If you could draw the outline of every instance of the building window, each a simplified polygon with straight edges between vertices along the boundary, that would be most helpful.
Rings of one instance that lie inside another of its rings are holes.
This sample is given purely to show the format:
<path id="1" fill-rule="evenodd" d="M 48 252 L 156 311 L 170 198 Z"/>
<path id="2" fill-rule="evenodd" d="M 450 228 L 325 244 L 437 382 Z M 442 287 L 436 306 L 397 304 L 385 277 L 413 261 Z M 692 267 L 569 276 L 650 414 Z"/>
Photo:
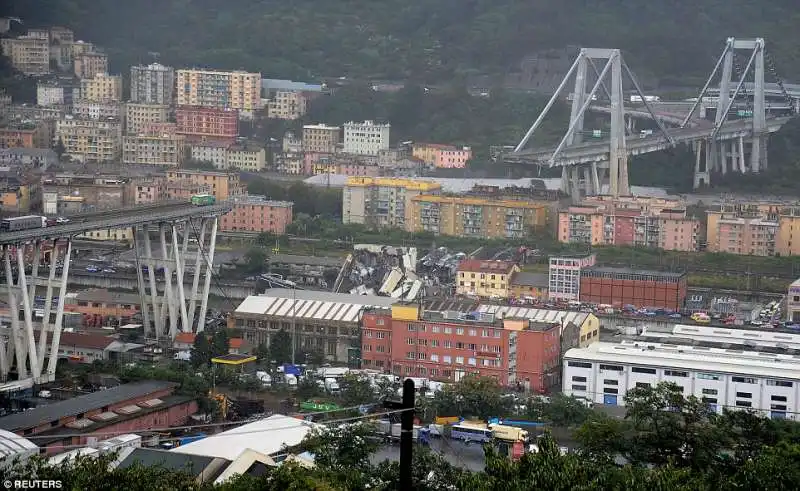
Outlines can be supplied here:
<path id="1" fill-rule="evenodd" d="M 604 384 L 609 385 L 619 385 L 617 380 L 605 379 L 604 382 Z"/>
<path id="2" fill-rule="evenodd" d="M 573 391 L 585 391 L 587 390 L 587 386 L 585 385 L 581 385 L 573 384 L 571 388 L 572 388 Z"/>
<path id="3" fill-rule="evenodd" d="M 591 369 L 592 368 L 592 364 L 587 362 L 569 361 L 567 366 L 574 367 L 583 368 L 587 368 Z"/>
<path id="4" fill-rule="evenodd" d="M 625 369 L 621 366 L 615 365 L 608 365 L 602 364 L 601 363 L 600 368 L 601 371 L 605 370 L 614 371 L 622 371 Z"/>
<path id="5" fill-rule="evenodd" d="M 743 377 L 734 376 L 732 379 L 733 382 L 739 383 L 756 384 L 757 380 L 755 378 Z"/>
<path id="6" fill-rule="evenodd" d="M 651 386 L 651 384 L 643 382 L 637 382 L 636 384 L 636 388 L 650 388 Z"/>
<path id="7" fill-rule="evenodd" d="M 716 395 L 718 394 L 718 390 L 714 389 L 711 389 L 705 388 L 703 389 L 702 390 L 702 394 L 707 395 Z"/>
<path id="8" fill-rule="evenodd" d="M 604 388 L 604 391 L 602 391 L 606 394 L 618 394 L 618 389 L 616 388 Z"/>
<path id="9" fill-rule="evenodd" d="M 772 401 L 782 402 L 786 402 L 787 401 L 787 397 L 786 396 L 782 396 L 775 395 L 771 396 L 771 398 Z"/>
<path id="10" fill-rule="evenodd" d="M 698 373 L 696 376 L 697 379 L 712 380 L 719 381 L 720 379 L 720 375 L 715 374 L 703 373 Z"/>
<path id="11" fill-rule="evenodd" d="M 791 387 L 793 387 L 793 383 L 794 382 L 781 380 L 767 379 L 766 384 L 770 386 Z"/>
<path id="12" fill-rule="evenodd" d="M 752 403 L 749 401 L 741 401 L 737 400 L 734 404 L 738 407 L 745 407 L 749 408 L 752 407 Z"/>
<path id="13" fill-rule="evenodd" d="M 587 382 L 587 378 L 585 377 L 577 376 L 573 376 L 572 379 L 573 382 Z"/>
<path id="14" fill-rule="evenodd" d="M 752 393 L 742 392 L 737 392 L 736 395 L 736 397 L 740 398 L 744 398 L 751 399 L 752 397 Z"/>
<path id="15" fill-rule="evenodd" d="M 688 377 L 688 372 L 682 371 L 668 370 L 664 370 L 664 374 L 665 376 L 676 377 Z"/>
<path id="16" fill-rule="evenodd" d="M 647 368 L 636 367 L 632 367 L 631 370 L 632 372 L 637 373 L 652 374 L 656 374 L 656 370 L 655 369 Z"/>

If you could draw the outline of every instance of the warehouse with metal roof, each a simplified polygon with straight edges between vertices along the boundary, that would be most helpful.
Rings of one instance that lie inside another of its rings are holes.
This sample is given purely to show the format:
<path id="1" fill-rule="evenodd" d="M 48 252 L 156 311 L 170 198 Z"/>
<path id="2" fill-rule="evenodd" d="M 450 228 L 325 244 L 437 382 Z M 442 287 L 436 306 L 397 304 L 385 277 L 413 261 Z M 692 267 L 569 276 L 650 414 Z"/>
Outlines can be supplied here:
<path id="1" fill-rule="evenodd" d="M 299 351 L 311 352 L 316 351 L 322 353 L 330 361 L 348 362 L 359 356 L 360 336 L 359 328 L 362 314 L 365 309 L 379 307 L 388 308 L 399 300 L 390 297 L 285 289 L 270 289 L 261 295 L 247 297 L 229 317 L 229 327 L 241 330 L 245 339 L 253 346 L 263 343 L 269 344 L 271 336 L 283 330 L 295 335 Z"/>
<path id="2" fill-rule="evenodd" d="M 15 434 L 9 431 L 4 430 L 0 430 L 0 470 L 3 470 L 3 463 L 10 464 L 13 462 L 26 459 L 31 456 L 39 454 L 39 447 L 28 439 Z"/>

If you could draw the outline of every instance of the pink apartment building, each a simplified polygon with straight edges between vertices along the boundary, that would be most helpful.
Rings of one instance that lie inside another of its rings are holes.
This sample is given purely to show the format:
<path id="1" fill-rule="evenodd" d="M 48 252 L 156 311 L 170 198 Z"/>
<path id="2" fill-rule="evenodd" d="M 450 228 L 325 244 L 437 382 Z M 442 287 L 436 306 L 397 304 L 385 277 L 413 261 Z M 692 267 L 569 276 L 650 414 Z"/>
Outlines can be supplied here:
<path id="1" fill-rule="evenodd" d="M 222 231 L 239 231 L 263 233 L 267 232 L 280 235 L 284 234 L 287 226 L 293 221 L 293 202 L 268 200 L 262 196 L 244 196 L 235 200 L 233 210 L 227 214 L 222 216 L 220 224 Z"/>
<path id="2" fill-rule="evenodd" d="M 467 162 L 472 156 L 472 152 L 470 147 L 457 147 L 452 145 L 448 145 L 432 143 L 419 143 L 414 145 L 412 152 L 413 157 L 421 160 L 427 164 L 439 168 L 465 168 Z"/>
<path id="3" fill-rule="evenodd" d="M 716 243 L 709 247 L 716 252 L 724 252 L 734 254 L 740 254 L 760 256 L 770 256 L 775 255 L 776 245 L 776 237 L 779 227 L 779 222 L 756 217 L 723 217 L 717 221 Z"/>

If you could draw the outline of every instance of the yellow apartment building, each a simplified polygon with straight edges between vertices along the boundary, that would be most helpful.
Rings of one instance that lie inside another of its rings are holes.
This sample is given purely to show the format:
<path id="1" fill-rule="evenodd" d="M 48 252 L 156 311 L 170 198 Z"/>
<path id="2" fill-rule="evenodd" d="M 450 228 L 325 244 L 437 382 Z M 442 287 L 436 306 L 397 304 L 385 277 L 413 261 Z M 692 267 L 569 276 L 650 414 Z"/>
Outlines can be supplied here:
<path id="1" fill-rule="evenodd" d="M 160 104 L 148 104 L 128 102 L 124 106 L 124 118 L 125 130 L 127 134 L 138 134 L 146 131 L 149 125 L 156 123 L 167 123 L 169 115 L 169 106 Z"/>
<path id="2" fill-rule="evenodd" d="M 132 243 L 133 239 L 133 228 L 116 228 L 114 229 L 108 229 L 88 231 L 77 236 L 80 238 L 101 241 L 115 241 Z"/>
<path id="3" fill-rule="evenodd" d="M 776 254 L 783 256 L 796 255 L 800 255 L 800 207 L 786 207 L 781 210 L 778 217 L 779 225 L 776 241 Z"/>
<path id="4" fill-rule="evenodd" d="M 78 119 L 68 116 L 56 122 L 56 140 L 62 140 L 65 150 L 65 155 L 82 162 L 112 162 L 119 159 L 121 152 L 122 136 L 121 123 L 117 120 L 100 120 Z"/>
<path id="5" fill-rule="evenodd" d="M 509 298 L 511 291 L 511 281 L 514 274 L 520 272 L 519 266 L 512 262 L 505 261 L 469 259 L 460 262 L 458 266 L 456 285 L 456 293 L 462 295 L 469 295 L 487 298 Z"/>
<path id="6" fill-rule="evenodd" d="M 266 152 L 263 147 L 242 145 L 244 146 L 233 146 L 227 149 L 226 154 L 226 164 L 227 168 L 250 172 L 259 172 L 264 170 L 266 166 Z"/>
<path id="7" fill-rule="evenodd" d="M 185 136 L 172 133 L 151 133 L 123 136 L 123 163 L 172 167 L 177 167 L 183 162 L 185 150 Z"/>
<path id="8" fill-rule="evenodd" d="M 239 173 L 217 172 L 201 170 L 182 169 L 168 170 L 166 176 L 168 182 L 178 182 L 182 181 L 197 186 L 207 187 L 210 193 L 214 195 L 217 200 L 226 200 L 233 197 L 244 195 L 244 188 L 240 180 Z"/>
<path id="9" fill-rule="evenodd" d="M 412 199 L 421 194 L 434 194 L 440 192 L 441 185 L 433 182 L 408 179 L 371 177 L 349 177 L 343 189 L 343 223 L 356 223 L 365 224 L 375 227 L 390 227 L 405 228 L 411 217 Z"/>
<path id="10" fill-rule="evenodd" d="M 28 75 L 40 75 L 50 73 L 50 50 L 48 37 L 34 36 L 29 35 L 16 38 L 3 38 L 0 42 L 3 54 L 9 58 L 13 66 L 19 71 Z"/>
<path id="11" fill-rule="evenodd" d="M 530 230 L 543 230 L 546 226 L 548 204 L 531 201 L 498 199 L 474 197 L 427 195 L 412 196 L 410 210 L 410 219 L 407 223 L 406 230 L 412 232 L 431 232 L 435 234 L 465 237 L 498 238 L 524 238 Z"/>
<path id="12" fill-rule="evenodd" d="M 249 112 L 258 110 L 261 106 L 261 74 L 241 71 L 219 71 L 184 69 L 175 71 L 177 105 L 190 106 L 198 106 L 222 109 L 232 109 Z"/>
<path id="13" fill-rule="evenodd" d="M 315 124 L 313 125 L 304 125 L 302 133 L 302 150 L 308 153 L 335 153 L 341 141 L 341 128 L 337 126 L 330 126 L 323 124 Z"/>
<path id="14" fill-rule="evenodd" d="M 73 58 L 73 65 L 75 76 L 82 79 L 92 79 L 98 74 L 106 74 L 108 71 L 108 58 L 105 53 L 93 52 L 89 52 L 87 53 L 83 53 Z"/>
<path id="15" fill-rule="evenodd" d="M 296 120 L 303 116 L 307 110 L 308 97 L 303 91 L 277 90 L 273 99 L 267 103 L 267 112 L 268 118 L 274 119 L 291 120 Z"/>
<path id="16" fill-rule="evenodd" d="M 80 98 L 87 101 L 96 102 L 120 102 L 122 98 L 122 78 L 118 75 L 109 75 L 105 73 L 96 73 L 93 78 L 82 79 L 80 82 Z"/>

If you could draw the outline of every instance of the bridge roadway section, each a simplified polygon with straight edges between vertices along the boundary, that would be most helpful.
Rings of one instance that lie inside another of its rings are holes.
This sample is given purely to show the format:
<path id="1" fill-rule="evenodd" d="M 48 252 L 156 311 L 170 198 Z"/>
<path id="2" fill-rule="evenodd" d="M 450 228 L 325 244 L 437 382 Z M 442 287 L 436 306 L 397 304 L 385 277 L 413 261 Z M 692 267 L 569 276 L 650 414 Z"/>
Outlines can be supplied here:
<path id="1" fill-rule="evenodd" d="M 25 243 L 37 240 L 44 240 L 70 237 L 94 230 L 121 228 L 131 227 L 151 223 L 176 221 L 201 216 L 225 214 L 232 209 L 232 205 L 224 202 L 206 206 L 198 206 L 184 202 L 176 203 L 172 202 L 135 207 L 118 210 L 112 210 L 72 216 L 69 223 L 40 228 L 0 233 L 0 245 L 13 245 Z"/>
<path id="2" fill-rule="evenodd" d="M 599 140 L 566 147 L 560 153 L 555 160 L 555 166 L 565 166 L 608 161 L 609 157 L 610 144 L 608 140 Z M 653 135 L 645 137 L 634 135 L 626 138 L 626 144 L 629 155 L 638 155 L 667 149 L 673 145 L 664 135 L 654 133 Z M 687 143 L 708 138 L 713 134 L 713 127 L 699 127 L 695 128 L 681 128 L 668 130 L 669 135 L 673 138 L 676 143 Z M 736 138 L 752 136 L 752 122 L 744 119 L 731 122 L 722 127 L 718 135 L 718 140 L 728 140 Z M 555 148 L 525 150 L 505 156 L 510 161 L 537 163 L 548 163 L 555 149 Z M 771 133 L 778 131 L 792 117 L 781 117 L 767 120 L 767 131 Z"/>

